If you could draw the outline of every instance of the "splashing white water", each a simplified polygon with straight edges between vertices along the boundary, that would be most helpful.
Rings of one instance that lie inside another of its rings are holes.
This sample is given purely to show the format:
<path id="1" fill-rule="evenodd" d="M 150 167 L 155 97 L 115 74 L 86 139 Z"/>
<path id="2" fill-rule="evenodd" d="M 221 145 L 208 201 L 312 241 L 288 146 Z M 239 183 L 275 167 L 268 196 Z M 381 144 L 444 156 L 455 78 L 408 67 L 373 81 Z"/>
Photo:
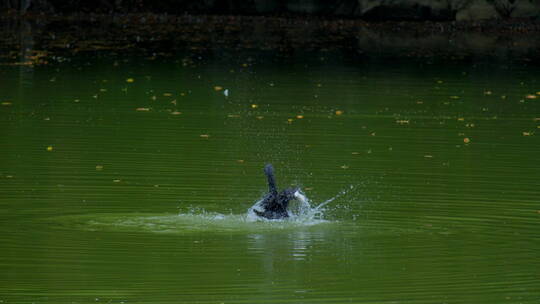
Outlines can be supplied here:
<path id="1" fill-rule="evenodd" d="M 140 232 L 185 234 L 209 231 L 216 233 L 234 233 L 257 232 L 290 229 L 295 229 L 299 227 L 308 227 L 325 223 L 334 222 L 325 218 L 325 207 L 337 198 L 347 193 L 349 189 L 339 193 L 335 196 L 314 207 L 309 198 L 302 192 L 295 193 L 295 198 L 289 206 L 289 218 L 277 220 L 270 220 L 257 216 L 254 211 L 260 208 L 261 201 L 256 202 L 245 214 L 225 214 L 207 211 L 199 207 L 192 207 L 185 211 L 175 214 L 138 214 L 134 213 L 122 214 L 110 214 L 66 216 L 56 218 L 62 222 L 62 226 L 69 225 L 85 230 L 94 231 L 119 231 Z"/>
<path id="2" fill-rule="evenodd" d="M 255 211 L 263 212 L 262 200 L 257 201 L 253 206 L 248 209 L 246 216 L 246 221 L 250 222 L 261 221 L 291 221 L 309 223 L 325 222 L 324 215 L 325 208 L 323 208 L 337 198 L 342 196 L 354 188 L 351 184 L 350 189 L 343 190 L 333 197 L 314 207 L 313 208 L 312 203 L 310 200 L 304 193 L 299 190 L 294 193 L 296 199 L 296 203 L 292 202 L 289 206 L 288 212 L 289 218 L 278 220 L 272 220 L 261 217 L 256 214 Z"/>

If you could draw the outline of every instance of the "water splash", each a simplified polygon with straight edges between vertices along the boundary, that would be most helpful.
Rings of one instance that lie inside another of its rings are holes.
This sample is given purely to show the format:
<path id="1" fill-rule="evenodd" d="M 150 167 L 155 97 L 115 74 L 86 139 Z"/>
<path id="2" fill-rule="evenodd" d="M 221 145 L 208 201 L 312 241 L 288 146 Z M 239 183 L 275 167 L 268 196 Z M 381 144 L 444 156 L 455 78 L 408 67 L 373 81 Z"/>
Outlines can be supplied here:
<path id="1" fill-rule="evenodd" d="M 66 227 L 77 227 L 84 230 L 93 231 L 112 231 L 186 234 L 200 232 L 225 233 L 245 233 L 291 229 L 314 226 L 321 224 L 334 222 L 325 218 L 325 207 L 330 203 L 348 192 L 348 190 L 339 193 L 335 196 L 314 207 L 313 202 L 302 192 L 296 193 L 296 200 L 291 201 L 288 218 L 277 220 L 269 220 L 258 216 L 252 211 L 260 206 L 261 201 L 256 202 L 245 214 L 226 214 L 206 211 L 203 207 L 191 207 L 184 211 L 177 214 L 139 214 L 135 213 L 121 214 L 102 214 L 67 216 L 58 217 L 59 225 Z"/>
<path id="2" fill-rule="evenodd" d="M 301 190 L 297 191 L 294 195 L 296 199 L 290 203 L 288 211 L 289 218 L 276 220 L 274 219 L 270 220 L 259 216 L 254 212 L 257 211 L 262 212 L 262 200 L 257 201 L 253 206 L 248 209 L 246 216 L 246 221 L 253 222 L 259 221 L 268 222 L 284 221 L 304 223 L 314 223 L 327 222 L 328 220 L 324 219 L 324 214 L 326 210 L 324 207 L 338 198 L 346 194 L 355 188 L 351 185 L 348 189 L 343 190 L 333 197 L 314 207 L 312 202 Z"/>

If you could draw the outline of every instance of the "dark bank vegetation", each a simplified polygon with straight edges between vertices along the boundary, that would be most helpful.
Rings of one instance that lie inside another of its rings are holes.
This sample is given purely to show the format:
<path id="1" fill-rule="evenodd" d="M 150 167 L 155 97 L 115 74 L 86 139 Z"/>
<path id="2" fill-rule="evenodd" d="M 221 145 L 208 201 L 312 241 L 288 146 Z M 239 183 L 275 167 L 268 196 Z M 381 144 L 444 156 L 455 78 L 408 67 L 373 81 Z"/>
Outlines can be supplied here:
<path id="1" fill-rule="evenodd" d="M 221 52 L 272 52 L 287 57 L 301 56 L 302 52 L 337 52 L 358 60 L 374 58 L 413 58 L 426 62 L 441 60 L 475 61 L 482 60 L 520 61 L 528 64 L 540 62 L 540 21 L 533 15 L 540 1 L 518 0 L 363 0 L 318 1 L 207 0 L 190 1 L 100 0 L 96 1 L 76 0 L 0 0 L 3 13 L 0 17 L 0 64 L 28 65 L 45 64 L 53 58 L 67 57 L 87 52 L 131 53 L 152 56 L 173 56 L 180 52 L 215 55 Z M 464 18 L 486 10 L 494 15 L 486 19 Z"/>
<path id="2" fill-rule="evenodd" d="M 473 20 L 495 18 L 537 18 L 540 14 L 540 1 L 536 0 L 338 0 L 334 1 L 312 0 L 159 0 L 155 1 L 145 0 L 0 0 L 0 9 L 23 14 L 30 12 L 34 13 L 57 14 L 89 13 L 112 14 L 142 13 L 175 14 L 215 14 L 250 15 L 286 15 L 291 14 L 312 15 L 332 17 L 351 17 L 369 20 L 449 20 L 466 19 Z"/>

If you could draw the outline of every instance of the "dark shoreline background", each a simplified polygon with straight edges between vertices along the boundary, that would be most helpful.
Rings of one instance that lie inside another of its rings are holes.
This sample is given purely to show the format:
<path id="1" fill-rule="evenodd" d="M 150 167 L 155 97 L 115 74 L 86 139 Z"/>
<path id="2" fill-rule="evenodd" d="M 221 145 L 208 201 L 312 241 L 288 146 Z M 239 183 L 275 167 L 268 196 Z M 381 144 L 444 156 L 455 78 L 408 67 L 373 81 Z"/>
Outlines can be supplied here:
<path id="1" fill-rule="evenodd" d="M 28 65 L 49 63 L 52 57 L 69 56 L 87 52 L 116 52 L 138 54 L 146 56 L 170 56 L 180 52 L 199 54 L 219 50 L 233 52 L 267 51 L 285 57 L 293 57 L 304 52 L 332 52 L 360 60 L 385 59 L 415 59 L 427 62 L 439 60 L 469 62 L 485 61 L 516 62 L 527 64 L 540 64 L 540 21 L 519 19 L 449 22 L 420 22 L 404 21 L 368 22 L 358 19 L 327 18 L 312 16 L 297 16 L 293 18 L 280 16 L 194 15 L 145 14 L 80 14 L 60 15 L 28 14 L 24 16 L 5 14 L 0 17 L 0 60 L 3 64 Z"/>

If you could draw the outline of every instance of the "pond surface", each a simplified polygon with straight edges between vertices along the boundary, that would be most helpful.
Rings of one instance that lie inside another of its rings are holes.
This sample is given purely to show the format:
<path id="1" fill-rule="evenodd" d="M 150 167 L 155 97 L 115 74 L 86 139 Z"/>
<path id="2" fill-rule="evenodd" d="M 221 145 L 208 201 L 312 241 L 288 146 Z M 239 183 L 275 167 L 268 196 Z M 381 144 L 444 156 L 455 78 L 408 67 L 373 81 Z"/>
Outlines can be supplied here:
<path id="1" fill-rule="evenodd" d="M 2 66 L 0 70 L 0 236 L 0 303 L 540 303 L 540 138 L 540 68 L 494 64 L 424 64 L 416 62 L 360 62 L 337 59 L 325 53 L 300 55 L 292 60 L 256 54 L 236 57 L 228 55 L 145 58 L 76 57 L 66 61 L 37 66 Z M 264 194 L 266 184 L 262 169 L 266 162 L 274 165 L 279 186 L 300 185 L 314 206 L 334 197 L 317 219 L 294 219 L 283 222 L 249 222 L 245 212 Z"/>

